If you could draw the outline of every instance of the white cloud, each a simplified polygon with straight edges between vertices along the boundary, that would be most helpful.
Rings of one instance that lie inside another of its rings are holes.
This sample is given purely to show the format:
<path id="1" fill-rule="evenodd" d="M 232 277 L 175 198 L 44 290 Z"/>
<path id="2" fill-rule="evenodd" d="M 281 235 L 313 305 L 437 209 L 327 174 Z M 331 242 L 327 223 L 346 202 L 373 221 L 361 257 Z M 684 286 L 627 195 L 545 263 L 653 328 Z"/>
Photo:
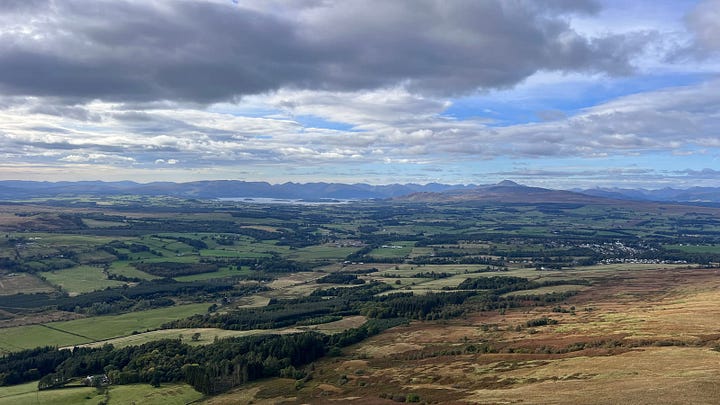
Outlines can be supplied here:
<path id="1" fill-rule="evenodd" d="M 87 154 L 71 154 L 57 160 L 62 162 L 79 163 L 95 163 L 112 164 L 133 163 L 137 161 L 134 158 L 130 157 L 97 153 L 91 153 Z"/>
<path id="2" fill-rule="evenodd" d="M 198 167 L 207 163 L 233 165 L 243 162 L 271 161 L 292 164 L 306 162 L 320 163 L 347 160 L 381 161 L 386 158 L 430 161 L 500 157 L 584 156 L 592 157 L 610 153 L 633 153 L 689 147 L 717 147 L 720 136 L 720 80 L 697 85 L 672 88 L 622 97 L 584 110 L 573 116 L 563 117 L 559 115 L 552 121 L 496 127 L 481 119 L 454 119 L 443 116 L 450 101 L 415 95 L 398 88 L 359 93 L 317 92 L 280 92 L 252 100 L 255 105 L 261 102 L 270 110 L 283 106 L 285 114 L 274 118 L 237 116 L 227 112 L 183 108 L 146 110 L 138 120 L 136 110 L 124 110 L 122 105 L 96 102 L 81 106 L 89 114 L 103 118 L 89 125 L 76 117 L 38 114 L 32 105 L 0 111 L 3 128 L 0 138 L 4 151 L 17 156 L 55 157 L 62 151 L 67 151 L 60 160 L 67 162 L 87 162 L 185 165 Z M 292 117 L 307 115 L 349 125 L 351 130 L 304 126 Z M 242 111 L 243 104 L 234 106 Z"/>

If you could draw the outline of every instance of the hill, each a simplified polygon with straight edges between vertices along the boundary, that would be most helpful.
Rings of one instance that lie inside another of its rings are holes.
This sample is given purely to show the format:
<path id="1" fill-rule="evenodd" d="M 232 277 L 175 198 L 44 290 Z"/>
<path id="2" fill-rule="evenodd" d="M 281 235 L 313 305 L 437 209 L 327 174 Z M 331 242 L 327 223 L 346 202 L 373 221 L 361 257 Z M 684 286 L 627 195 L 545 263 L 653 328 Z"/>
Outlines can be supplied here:
<path id="1" fill-rule="evenodd" d="M 708 204 L 720 203 L 720 187 L 692 187 L 687 189 L 665 188 L 653 190 L 641 189 L 611 188 L 597 188 L 581 190 L 572 190 L 587 195 L 626 200 L 645 201 L 668 202 L 675 202 L 701 204 Z"/>
<path id="2" fill-rule="evenodd" d="M 399 197 L 394 200 L 400 201 L 423 202 L 470 202 L 474 201 L 481 202 L 526 203 L 575 203 L 616 204 L 619 200 L 598 196 L 593 196 L 570 191 L 548 189 L 544 188 L 526 186 L 507 180 L 505 180 L 497 184 L 491 185 L 478 186 L 471 188 L 450 190 L 439 192 L 421 192 Z"/>
<path id="3" fill-rule="evenodd" d="M 308 183 L 289 182 L 278 184 L 232 180 L 211 180 L 180 183 L 165 182 L 138 183 L 130 181 L 106 182 L 101 181 L 49 182 L 8 180 L 0 182 L 0 200 L 19 200 L 33 198 L 50 198 L 81 195 L 98 197 L 120 195 L 165 196 L 206 199 L 225 198 L 259 198 L 294 199 L 310 201 L 328 199 L 364 200 L 369 199 L 397 199 L 401 201 L 483 201 L 535 203 L 548 202 L 583 203 L 606 203 L 619 200 L 643 202 L 663 202 L 699 205 L 720 205 L 720 188 L 708 187 L 695 187 L 687 189 L 664 188 L 655 190 L 618 188 L 603 188 L 560 190 L 526 186 L 507 180 L 491 185 L 429 183 L 425 184 L 402 184 L 374 185 L 362 183 L 349 184 L 320 182 Z"/>
<path id="4" fill-rule="evenodd" d="M 180 183 L 168 182 L 137 183 L 129 181 L 115 182 L 90 181 L 72 182 L 0 181 L 0 199 L 9 200 L 32 198 L 44 198 L 74 195 L 108 196 L 115 195 L 170 196 L 188 198 L 267 198 L 312 200 L 325 199 L 385 199 L 418 192 L 438 192 L 453 189 L 464 189 L 472 186 L 431 183 L 423 185 L 411 184 L 372 185 L 363 183 L 351 184 L 317 182 L 313 183 L 294 183 L 272 184 L 265 182 L 252 182 L 228 180 L 217 180 Z"/>

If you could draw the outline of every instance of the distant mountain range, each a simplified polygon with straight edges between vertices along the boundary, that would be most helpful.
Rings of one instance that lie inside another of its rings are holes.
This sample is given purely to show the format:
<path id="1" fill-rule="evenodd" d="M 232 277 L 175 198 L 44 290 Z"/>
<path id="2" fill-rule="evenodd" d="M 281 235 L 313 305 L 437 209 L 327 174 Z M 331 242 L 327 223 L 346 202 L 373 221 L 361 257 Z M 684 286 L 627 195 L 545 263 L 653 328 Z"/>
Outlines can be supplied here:
<path id="1" fill-rule="evenodd" d="M 700 204 L 720 204 L 720 187 L 695 187 L 687 189 L 666 188 L 657 190 L 606 188 L 559 190 L 525 186 L 507 180 L 491 185 L 466 185 L 433 183 L 425 184 L 397 184 L 383 185 L 328 183 L 294 183 L 272 184 L 265 182 L 252 182 L 228 180 L 177 183 L 169 182 L 138 183 L 130 181 L 111 182 L 93 181 L 67 182 L 43 182 L 10 180 L 0 182 L 0 200 L 11 200 L 84 195 L 97 196 L 128 195 L 161 196 L 208 199 L 217 198 L 260 198 L 297 199 L 309 201 L 328 199 L 385 199 L 392 198 L 405 201 L 488 201 L 537 203 L 542 202 L 599 203 L 609 200 L 618 200 L 652 202 L 670 202 Z"/>
<path id="2" fill-rule="evenodd" d="M 618 201 L 613 199 L 582 194 L 577 192 L 525 186 L 506 180 L 497 184 L 491 185 L 482 185 L 460 190 L 451 190 L 439 192 L 420 192 L 395 198 L 396 200 L 418 202 L 493 202 L 516 203 L 617 203 Z"/>
<path id="3" fill-rule="evenodd" d="M 572 190 L 584 194 L 599 197 L 626 200 L 664 202 L 697 203 L 720 203 L 720 187 L 693 187 L 686 189 L 682 189 L 666 188 L 653 190 L 639 189 L 605 188 L 599 188 L 579 190 L 578 189 Z"/>
<path id="4" fill-rule="evenodd" d="M 172 196 L 188 198 L 266 198 L 311 200 L 330 199 L 386 199 L 418 192 L 440 192 L 448 190 L 459 190 L 473 188 L 474 185 L 455 185 L 431 183 L 425 185 L 415 184 L 372 185 L 366 184 L 318 183 L 294 183 L 272 184 L 265 182 L 252 182 L 225 180 L 218 181 L 200 181 L 183 183 L 157 182 L 142 184 L 129 181 L 113 182 L 90 181 L 70 182 L 1 181 L 0 182 L 0 199 L 9 200 L 40 197 L 44 198 L 77 195 L 109 196 L 114 195 Z"/>
<path id="5" fill-rule="evenodd" d="M 399 197 L 398 199 L 412 201 L 490 201 L 514 203 L 549 203 L 553 202 L 576 203 L 616 203 L 624 201 L 629 202 L 655 202 L 706 205 L 716 205 L 720 203 L 720 188 L 698 187 L 687 189 L 676 189 L 668 188 L 657 190 L 606 188 L 563 190 L 555 190 L 521 185 L 511 181 L 506 180 L 494 185 L 483 185 L 461 190 L 451 190 L 439 192 L 422 192 Z"/>

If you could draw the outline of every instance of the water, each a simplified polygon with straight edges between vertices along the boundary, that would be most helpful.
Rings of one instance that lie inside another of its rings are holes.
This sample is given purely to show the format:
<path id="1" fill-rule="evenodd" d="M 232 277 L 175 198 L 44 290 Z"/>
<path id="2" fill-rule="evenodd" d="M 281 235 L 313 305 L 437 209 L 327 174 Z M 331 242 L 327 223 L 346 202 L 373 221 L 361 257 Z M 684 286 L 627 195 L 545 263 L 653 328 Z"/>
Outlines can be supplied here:
<path id="1" fill-rule="evenodd" d="M 221 201 L 227 201 L 251 203 L 264 204 L 281 204 L 304 205 L 328 205 L 347 204 L 359 200 L 345 199 L 320 199 L 316 200 L 296 199 L 271 198 L 255 197 L 229 197 L 227 198 L 217 198 Z"/>

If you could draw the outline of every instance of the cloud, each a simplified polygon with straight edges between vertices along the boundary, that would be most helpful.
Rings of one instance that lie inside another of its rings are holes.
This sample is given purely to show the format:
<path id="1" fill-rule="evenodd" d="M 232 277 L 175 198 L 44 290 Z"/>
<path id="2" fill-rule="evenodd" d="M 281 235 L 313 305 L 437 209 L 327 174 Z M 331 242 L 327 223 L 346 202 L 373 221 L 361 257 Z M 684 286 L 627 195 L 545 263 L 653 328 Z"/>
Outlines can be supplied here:
<path id="1" fill-rule="evenodd" d="M 695 49 L 702 53 L 715 53 L 720 52 L 720 0 L 703 0 L 686 16 L 686 23 L 690 31 L 694 36 L 694 41 Z"/>
<path id="2" fill-rule="evenodd" d="M 720 115 L 716 114 L 720 106 L 720 80 L 697 85 L 676 87 L 621 97 L 586 109 L 575 115 L 562 120 L 533 124 L 507 126 L 496 130 L 499 137 L 497 143 L 504 139 L 507 146 L 500 148 L 504 154 L 534 156 L 590 156 L 600 153 L 623 153 L 674 150 L 684 147 L 718 146 L 716 140 L 720 138 Z"/>
<path id="3" fill-rule="evenodd" d="M 720 178 L 720 170 L 717 170 L 709 168 L 704 168 L 700 170 L 688 169 L 672 171 L 673 174 L 678 175 L 686 176 L 691 178 L 702 179 L 712 179 L 716 180 L 716 179 Z"/>
<path id="4" fill-rule="evenodd" d="M 695 69 L 717 71 L 718 66 L 716 57 L 720 54 L 720 0 L 700 0 L 692 8 L 684 14 L 684 30 L 668 36 L 665 41 L 665 51 L 663 57 L 663 61 L 688 66 L 695 65 Z"/>
<path id="5" fill-rule="evenodd" d="M 131 157 L 122 156 L 116 155 L 111 155 L 99 153 L 90 153 L 81 155 L 75 154 L 71 154 L 57 160 L 62 162 L 77 163 L 103 163 L 105 164 L 110 163 L 114 164 L 123 163 L 134 163 L 135 159 Z"/>
<path id="6" fill-rule="evenodd" d="M 711 78 L 717 72 L 718 0 L 701 1 L 681 20 L 688 4 L 662 4 L 658 15 L 644 2 L 630 6 L 581 0 L 459 0 L 448 2 L 429 0 L 264 0 L 170 0 L 166 1 L 116 0 L 0 1 L 0 156 L 6 164 L 1 173 L 40 173 L 45 167 L 66 168 L 94 176 L 93 166 L 106 177 L 156 172 L 197 179 L 209 173 L 282 179 L 290 171 L 313 181 L 333 176 L 382 179 L 406 178 L 476 182 L 470 175 L 480 169 L 510 173 L 507 162 L 531 162 L 527 179 L 611 180 L 586 168 L 552 169 L 563 158 L 608 163 L 610 176 L 625 179 L 687 178 L 676 173 L 613 171 L 625 162 L 664 157 L 694 164 L 674 164 L 671 169 L 711 167 L 720 147 L 720 82 Z M 672 48 L 676 53 L 673 62 L 663 59 Z"/>
<path id="7" fill-rule="evenodd" d="M 510 87 L 539 71 L 575 71 L 625 75 L 633 70 L 633 58 L 646 42 L 642 35 L 626 34 L 587 38 L 571 29 L 567 15 L 596 13 L 600 7 L 593 1 L 544 0 L 540 1 L 464 0 L 445 2 L 426 0 L 379 0 L 239 2 L 219 1 L 51 0 L 3 3 L 0 11 L 0 91 L 5 95 L 56 97 L 81 103 L 91 100 L 118 102 L 138 102 L 162 100 L 208 103 L 287 88 L 350 91 L 402 86 L 425 95 L 463 94 L 481 89 Z"/>
<path id="8" fill-rule="evenodd" d="M 656 189 L 664 187 L 686 188 L 697 186 L 704 186 L 717 187 L 716 181 L 720 172 L 713 169 L 701 169 L 665 170 L 649 167 L 599 167 L 586 164 L 579 166 L 560 166 L 548 169 L 518 167 L 512 170 L 499 171 L 483 173 L 483 175 L 495 179 L 511 179 L 524 184 L 568 189 L 573 188 L 619 187 L 624 188 L 652 188 Z"/>
<path id="9" fill-rule="evenodd" d="M 294 165 L 353 163 L 404 163 L 416 165 L 439 165 L 501 158 L 526 159 L 581 157 L 592 158 L 671 151 L 682 154 L 707 153 L 707 149 L 718 147 L 720 119 L 720 80 L 696 85 L 671 88 L 621 97 L 568 116 L 552 112 L 553 121 L 498 126 L 485 119 L 456 119 L 443 114 L 453 104 L 446 100 L 418 95 L 401 88 L 359 92 L 279 91 L 267 96 L 246 99 L 249 104 L 223 104 L 204 110 L 184 107 L 128 110 L 126 105 L 96 102 L 83 105 L 84 114 L 54 114 L 55 109 L 49 108 L 50 114 L 41 113 L 36 104 L 0 111 L 0 146 L 9 159 L 29 161 L 98 162 L 126 165 L 129 161 L 110 157 L 122 156 L 134 159 L 133 165 L 174 165 L 180 167 L 226 166 L 275 164 Z M 304 125 L 293 119 L 295 115 L 310 115 L 346 125 L 348 129 L 322 128 Z M 245 108 L 267 111 L 266 117 L 243 116 L 233 112 Z M 92 121 L 85 121 L 84 116 L 97 117 Z M 61 157 L 47 153 L 63 151 Z"/>
<path id="10" fill-rule="evenodd" d="M 546 121 L 553 121 L 561 119 L 567 118 L 567 114 L 562 111 L 550 109 L 551 110 L 542 110 L 535 113 L 541 120 Z"/>

